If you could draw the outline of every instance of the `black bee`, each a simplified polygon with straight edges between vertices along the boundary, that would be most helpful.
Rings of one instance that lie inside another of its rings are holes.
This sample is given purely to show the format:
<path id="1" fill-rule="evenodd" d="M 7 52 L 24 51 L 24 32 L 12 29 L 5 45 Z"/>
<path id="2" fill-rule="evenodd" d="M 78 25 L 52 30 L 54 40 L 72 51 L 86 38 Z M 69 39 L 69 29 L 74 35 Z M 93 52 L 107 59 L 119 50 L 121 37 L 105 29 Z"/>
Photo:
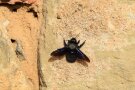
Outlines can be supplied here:
<path id="1" fill-rule="evenodd" d="M 85 61 L 90 62 L 89 58 L 79 49 L 85 44 L 85 40 L 82 44 L 78 45 L 80 42 L 80 40 L 77 41 L 76 38 L 71 38 L 70 41 L 69 39 L 67 44 L 65 40 L 63 40 L 64 46 L 65 47 L 56 50 L 51 53 L 51 56 L 57 57 L 61 56 L 66 55 L 66 60 L 71 63 L 75 62 L 77 60 L 87 60 Z"/>

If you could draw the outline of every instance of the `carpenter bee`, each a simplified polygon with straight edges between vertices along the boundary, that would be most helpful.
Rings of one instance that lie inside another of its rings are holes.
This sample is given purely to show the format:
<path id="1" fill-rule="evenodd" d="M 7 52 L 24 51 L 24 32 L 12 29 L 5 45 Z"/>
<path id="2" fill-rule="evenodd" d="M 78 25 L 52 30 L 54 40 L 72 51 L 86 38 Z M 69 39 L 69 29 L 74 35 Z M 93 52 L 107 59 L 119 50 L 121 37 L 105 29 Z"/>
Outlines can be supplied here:
<path id="1" fill-rule="evenodd" d="M 90 62 L 89 58 L 79 49 L 85 44 L 85 41 L 81 44 L 79 46 L 80 40 L 77 41 L 76 38 L 70 38 L 72 39 L 68 40 L 67 44 L 65 40 L 63 40 L 64 46 L 63 48 L 60 48 L 56 50 L 51 53 L 51 56 L 57 57 L 65 55 L 66 56 L 66 60 L 71 63 L 75 62 L 77 60 L 84 60 L 88 62 Z"/>

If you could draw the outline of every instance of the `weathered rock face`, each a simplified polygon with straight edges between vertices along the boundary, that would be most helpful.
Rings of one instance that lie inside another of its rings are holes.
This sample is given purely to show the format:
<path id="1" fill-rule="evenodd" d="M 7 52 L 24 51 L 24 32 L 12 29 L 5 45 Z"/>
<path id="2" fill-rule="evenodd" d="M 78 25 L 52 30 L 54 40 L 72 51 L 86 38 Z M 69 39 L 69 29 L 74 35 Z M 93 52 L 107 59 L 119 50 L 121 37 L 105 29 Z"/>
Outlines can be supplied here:
<path id="1" fill-rule="evenodd" d="M 9 78 L 14 77 L 12 73 L 13 72 L 17 73 L 15 71 L 17 70 L 17 66 L 16 61 L 15 53 L 11 47 L 11 42 L 8 36 L 7 37 L 7 32 L 6 27 L 8 23 L 8 21 L 4 20 L 0 22 L 0 68 L 1 74 L 0 72 L 1 82 L 0 89 L 3 90 L 1 89 L 6 89 L 4 90 L 8 89 L 9 86 L 11 86 L 11 82 L 10 84 L 8 83 L 12 81 L 11 80 L 11 79 Z M 7 82 L 8 84 L 6 84 Z"/>
<path id="2" fill-rule="evenodd" d="M 47 86 L 40 88 L 43 90 L 108 90 L 135 90 L 135 59 L 135 27 L 134 29 L 135 21 L 135 1 L 131 0 L 45 0 L 41 0 L 37 5 L 33 6 L 18 3 L 20 4 L 11 5 L 7 4 L 1 5 L 0 10 L 0 72 L 0 90 L 39 90 L 39 79 L 44 79 Z M 86 40 L 86 44 L 80 49 L 90 58 L 91 62 L 89 63 L 80 63 L 76 62 L 71 64 L 66 61 L 65 57 L 60 60 L 49 61 L 50 57 L 50 53 L 58 48 L 63 47 L 63 39 L 69 39 L 72 37 L 76 37 L 82 41 Z M 37 71 L 37 60 L 41 60 L 41 64 L 43 73 L 43 77 L 41 77 L 42 73 Z M 1 3 L 9 3 L 13 4 L 19 1 L 19 0 L 1 0 Z M 38 40 L 40 37 L 39 46 L 38 45 Z M 38 35 L 41 29 L 41 35 Z M 30 4 L 31 0 L 27 0 L 29 2 Z M 21 1 L 25 2 L 26 0 L 22 0 Z M 41 6 L 43 3 L 43 8 Z"/>
<path id="3" fill-rule="evenodd" d="M 135 21 L 135 1 L 131 0 L 44 0 L 44 8 L 48 12 L 44 12 L 45 16 L 43 29 L 41 38 L 40 43 L 40 59 L 41 59 L 44 73 L 44 77 L 47 85 L 47 90 L 134 90 L 135 88 L 135 64 L 134 66 L 135 60 L 135 27 L 134 29 Z M 91 59 L 91 63 L 88 63 L 88 67 L 76 62 L 71 64 L 71 63 L 66 62 L 65 58 L 51 62 L 48 61 L 50 57 L 50 53 L 54 50 L 58 48 L 63 47 L 63 38 L 68 39 L 75 36 L 82 41 L 86 40 L 86 44 L 83 46 L 82 51 L 86 53 L 87 56 Z"/>
<path id="4" fill-rule="evenodd" d="M 33 7 L 27 6 L 28 5 L 18 4 L 13 5 L 5 4 L 1 4 L 0 9 L 0 69 L 1 73 L 0 74 L 0 90 L 38 90 L 39 88 L 39 84 L 37 68 L 37 50 L 38 42 L 37 38 L 39 33 L 39 29 L 40 23 L 37 16 L 36 11 L 34 13 Z"/>
<path id="5" fill-rule="evenodd" d="M 32 90 L 31 87 L 31 83 L 27 77 L 26 77 L 24 72 L 21 70 L 20 69 L 20 65 L 19 58 L 18 60 L 15 52 L 12 46 L 12 42 L 11 42 L 7 32 L 6 27 L 8 23 L 8 21 L 7 20 L 3 20 L 3 22 L 1 19 L 0 24 L 0 71 L 1 71 L 0 75 L 1 79 L 0 77 L 1 82 L 0 87 L 1 90 L 9 90 L 7 89 L 16 90 L 14 89 L 23 90 L 25 89 Z"/>

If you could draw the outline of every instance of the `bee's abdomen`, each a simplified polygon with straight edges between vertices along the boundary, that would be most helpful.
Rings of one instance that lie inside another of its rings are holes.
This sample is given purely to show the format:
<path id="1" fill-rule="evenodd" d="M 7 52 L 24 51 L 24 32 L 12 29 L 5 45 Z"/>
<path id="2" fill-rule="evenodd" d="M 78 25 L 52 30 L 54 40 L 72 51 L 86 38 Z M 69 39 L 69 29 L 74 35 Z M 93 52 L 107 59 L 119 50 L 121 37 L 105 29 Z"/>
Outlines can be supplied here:
<path id="1" fill-rule="evenodd" d="M 71 63 L 75 62 L 77 58 L 76 53 L 72 51 L 70 53 L 69 51 L 66 55 L 66 60 Z"/>

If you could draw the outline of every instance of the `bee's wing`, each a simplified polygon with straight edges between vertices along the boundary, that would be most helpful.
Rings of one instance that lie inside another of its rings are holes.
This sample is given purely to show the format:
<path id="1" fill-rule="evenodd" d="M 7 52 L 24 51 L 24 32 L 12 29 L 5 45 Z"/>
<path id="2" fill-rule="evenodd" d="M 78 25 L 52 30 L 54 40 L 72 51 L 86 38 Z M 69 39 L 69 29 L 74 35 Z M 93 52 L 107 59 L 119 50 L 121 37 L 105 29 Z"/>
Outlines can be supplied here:
<path id="1" fill-rule="evenodd" d="M 77 53 L 78 59 L 84 60 L 88 62 L 90 62 L 89 58 L 79 49 L 75 49 L 77 50 Z"/>
<path id="2" fill-rule="evenodd" d="M 51 56 L 60 56 L 64 55 L 67 51 L 65 47 L 63 48 L 61 48 L 56 50 L 51 53 Z"/>

